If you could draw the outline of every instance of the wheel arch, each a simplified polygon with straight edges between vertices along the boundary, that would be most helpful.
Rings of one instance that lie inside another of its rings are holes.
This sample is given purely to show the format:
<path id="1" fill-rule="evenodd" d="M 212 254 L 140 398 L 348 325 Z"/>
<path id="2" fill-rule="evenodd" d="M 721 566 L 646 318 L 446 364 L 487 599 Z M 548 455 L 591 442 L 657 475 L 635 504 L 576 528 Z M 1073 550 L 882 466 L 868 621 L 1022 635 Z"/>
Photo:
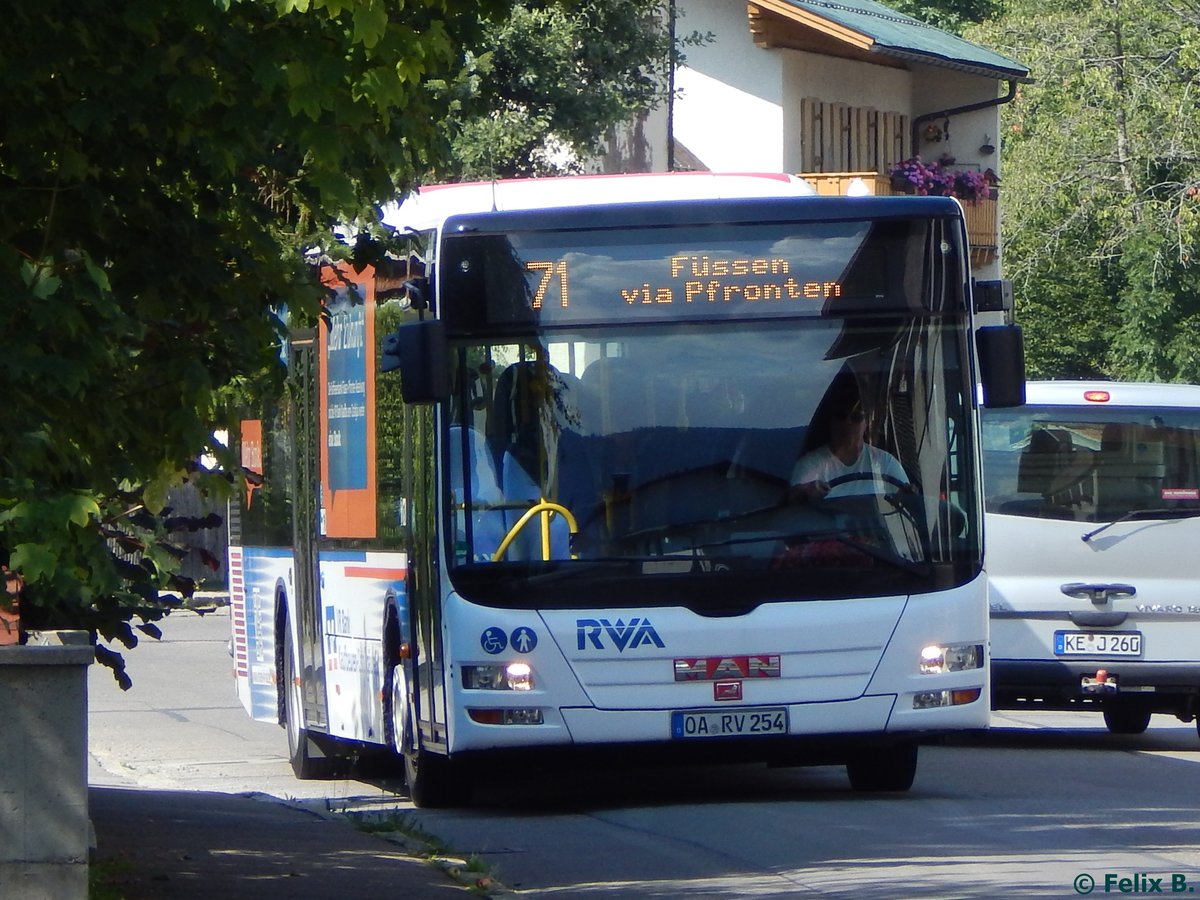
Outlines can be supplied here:
<path id="1" fill-rule="evenodd" d="M 285 637 L 286 629 L 293 627 L 293 618 L 290 614 L 290 605 L 285 584 L 281 581 L 276 584 L 273 623 L 274 666 L 276 687 L 277 722 L 281 725 L 286 725 L 286 709 L 285 692 L 288 686 L 284 683 L 286 670 L 284 657 L 286 645 Z"/>
<path id="2" fill-rule="evenodd" d="M 389 591 L 385 600 L 381 656 L 383 689 L 380 694 L 384 741 L 391 749 L 397 749 L 403 744 L 394 733 L 395 727 L 393 704 L 393 673 L 397 665 L 403 664 L 406 707 L 412 703 L 412 657 L 403 657 L 401 650 L 402 646 L 409 643 L 410 636 L 406 632 L 406 625 L 401 607 L 402 600 L 393 589 Z"/>

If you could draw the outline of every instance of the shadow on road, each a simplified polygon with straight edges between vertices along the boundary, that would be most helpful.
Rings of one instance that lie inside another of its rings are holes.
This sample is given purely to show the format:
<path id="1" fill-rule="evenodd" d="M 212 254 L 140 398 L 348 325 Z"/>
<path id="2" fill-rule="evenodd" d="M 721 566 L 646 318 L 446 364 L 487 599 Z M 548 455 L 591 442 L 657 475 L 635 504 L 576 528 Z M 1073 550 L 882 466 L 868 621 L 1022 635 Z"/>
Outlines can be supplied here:
<path id="1" fill-rule="evenodd" d="M 94 900 L 156 898 L 253 898 L 257 900 L 325 899 L 338 896 L 398 896 L 408 898 L 462 896 L 462 888 L 425 862 L 406 855 L 397 847 L 355 828 L 344 818 L 321 815 L 271 799 L 205 792 L 158 791 L 95 787 L 89 790 L 90 814 L 96 834 L 96 850 L 91 865 Z"/>

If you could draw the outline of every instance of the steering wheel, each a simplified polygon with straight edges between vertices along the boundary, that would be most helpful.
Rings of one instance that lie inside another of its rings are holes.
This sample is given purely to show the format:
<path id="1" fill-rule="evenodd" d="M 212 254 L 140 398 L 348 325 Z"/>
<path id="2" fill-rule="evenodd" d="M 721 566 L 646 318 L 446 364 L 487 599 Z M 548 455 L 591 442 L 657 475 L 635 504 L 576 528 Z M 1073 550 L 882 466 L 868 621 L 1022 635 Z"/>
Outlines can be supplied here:
<path id="1" fill-rule="evenodd" d="M 848 483 L 859 481 L 868 481 L 882 485 L 889 485 L 901 490 L 909 490 L 911 485 L 893 476 L 880 472 L 856 472 L 840 476 L 831 480 L 827 484 L 826 496 L 836 487 Z M 886 490 L 880 490 L 872 493 L 885 494 L 890 492 Z"/>
<path id="2" fill-rule="evenodd" d="M 542 500 L 533 504 L 509 530 L 493 555 L 493 561 L 500 561 L 513 541 L 526 525 L 536 516 L 540 516 L 541 520 L 542 556 L 544 561 L 549 561 L 551 557 L 550 538 L 550 523 L 554 514 L 562 515 L 566 521 L 571 539 L 578 533 L 578 527 L 576 519 L 566 507 L 548 500 Z"/>

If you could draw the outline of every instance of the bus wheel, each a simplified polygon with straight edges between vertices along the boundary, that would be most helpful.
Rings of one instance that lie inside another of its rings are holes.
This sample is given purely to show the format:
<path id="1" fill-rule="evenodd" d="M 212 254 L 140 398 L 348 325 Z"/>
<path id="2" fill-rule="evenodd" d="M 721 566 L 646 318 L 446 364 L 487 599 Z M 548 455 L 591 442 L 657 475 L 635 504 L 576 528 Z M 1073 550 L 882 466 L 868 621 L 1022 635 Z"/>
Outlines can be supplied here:
<path id="1" fill-rule="evenodd" d="M 434 754 L 420 747 L 414 727 L 411 705 L 409 701 L 406 675 L 403 663 L 397 662 L 387 670 L 384 692 L 385 705 L 384 714 L 385 735 L 390 748 L 402 757 L 405 777 L 410 797 L 416 807 L 433 808 L 466 805 L 470 791 L 470 784 L 460 766 L 455 766 L 446 757 Z"/>
<path id="2" fill-rule="evenodd" d="M 467 805 L 470 798 L 471 784 L 461 766 L 456 766 L 447 758 L 417 747 L 407 749 L 404 753 L 404 766 L 409 795 L 414 805 L 421 808 L 441 808 Z"/>
<path id="3" fill-rule="evenodd" d="M 396 755 L 401 756 L 412 746 L 412 732 L 407 687 L 407 677 L 402 663 L 396 662 L 387 669 L 384 688 L 384 721 L 386 742 L 388 746 Z"/>
<path id="4" fill-rule="evenodd" d="M 285 726 L 288 740 L 290 761 L 296 777 L 303 780 L 325 779 L 332 776 L 334 767 L 331 758 L 311 754 L 311 738 L 302 726 L 303 716 L 302 688 L 296 675 L 291 634 L 285 623 L 284 640 L 284 682 L 282 686 L 284 691 Z"/>
<path id="5" fill-rule="evenodd" d="M 1134 705 L 1115 705 L 1105 704 L 1103 711 L 1103 716 L 1107 728 L 1112 734 L 1133 735 L 1144 733 L 1148 727 L 1152 713 L 1147 709 Z"/>
<path id="6" fill-rule="evenodd" d="M 902 792 L 910 789 L 915 777 L 918 755 L 918 745 L 914 742 L 906 742 L 894 746 L 857 754 L 848 761 L 846 767 L 852 789 L 856 791 L 891 792 Z"/>

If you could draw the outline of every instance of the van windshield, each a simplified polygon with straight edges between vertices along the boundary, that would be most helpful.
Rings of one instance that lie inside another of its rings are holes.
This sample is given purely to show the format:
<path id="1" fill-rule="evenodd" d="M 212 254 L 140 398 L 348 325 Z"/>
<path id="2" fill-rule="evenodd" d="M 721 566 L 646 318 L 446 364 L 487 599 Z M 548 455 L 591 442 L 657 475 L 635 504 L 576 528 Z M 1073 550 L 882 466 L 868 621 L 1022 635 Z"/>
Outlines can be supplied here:
<path id="1" fill-rule="evenodd" d="M 1190 509 L 1200 516 L 1200 410 L 1124 407 L 1027 406 L 1016 409 L 987 409 L 983 411 L 983 441 L 986 512 L 1081 522 L 1110 522 L 1124 517 L 1155 518 L 1147 511 L 1161 511 L 1161 519 L 1185 515 Z"/>

